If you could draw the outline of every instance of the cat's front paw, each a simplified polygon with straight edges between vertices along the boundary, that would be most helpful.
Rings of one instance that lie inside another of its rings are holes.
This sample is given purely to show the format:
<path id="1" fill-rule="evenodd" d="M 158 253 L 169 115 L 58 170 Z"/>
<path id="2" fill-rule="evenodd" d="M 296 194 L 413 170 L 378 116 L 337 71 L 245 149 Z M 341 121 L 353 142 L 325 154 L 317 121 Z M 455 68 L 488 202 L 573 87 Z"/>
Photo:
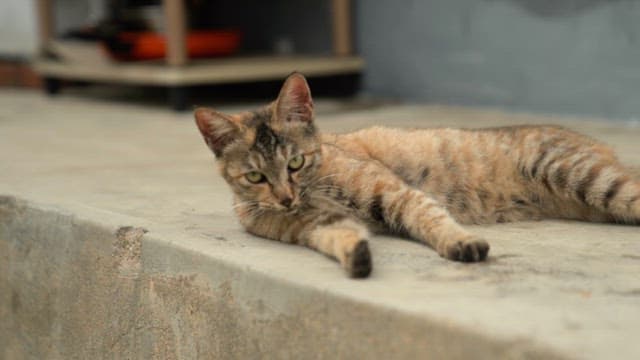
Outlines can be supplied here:
<path id="1" fill-rule="evenodd" d="M 445 243 L 438 249 L 439 254 L 444 258 L 455 261 L 470 262 L 477 262 L 485 260 L 490 248 L 489 244 L 483 239 L 475 237 L 472 237 L 459 240 L 452 240 Z"/>
<path id="2" fill-rule="evenodd" d="M 361 240 L 356 244 L 352 250 L 346 253 L 344 267 L 351 278 L 365 278 L 372 272 L 372 260 L 367 241 L 365 240 Z"/>

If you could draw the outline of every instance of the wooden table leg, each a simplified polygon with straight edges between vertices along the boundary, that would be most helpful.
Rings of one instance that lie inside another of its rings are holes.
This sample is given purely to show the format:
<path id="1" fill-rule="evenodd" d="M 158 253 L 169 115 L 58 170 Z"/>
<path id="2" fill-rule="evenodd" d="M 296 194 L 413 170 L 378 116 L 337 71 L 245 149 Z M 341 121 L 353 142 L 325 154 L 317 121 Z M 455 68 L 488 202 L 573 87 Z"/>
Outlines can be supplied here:
<path id="1" fill-rule="evenodd" d="M 163 4 L 166 24 L 165 34 L 167 41 L 167 50 L 166 61 L 169 66 L 182 66 L 187 64 L 188 60 L 188 56 L 186 46 L 187 27 L 185 3 L 184 0 L 163 0 Z M 168 86 L 169 101 L 172 108 L 176 111 L 182 111 L 188 109 L 188 88 L 184 86 Z"/>
<path id="2" fill-rule="evenodd" d="M 36 6 L 38 25 L 38 43 L 40 56 L 45 56 L 48 47 L 50 43 L 54 38 L 55 33 L 54 26 L 54 15 L 53 0 L 37 0 Z M 44 77 L 42 80 L 42 87 L 46 94 L 52 96 L 58 94 L 60 91 L 62 86 L 62 82 L 59 78 L 51 77 Z"/>
<path id="3" fill-rule="evenodd" d="M 169 102 L 172 109 L 179 112 L 184 111 L 189 109 L 189 88 L 186 86 L 171 86 L 167 88 L 168 92 Z"/>
<path id="4" fill-rule="evenodd" d="M 181 66 L 186 64 L 188 59 L 186 48 L 186 36 L 187 32 L 185 4 L 183 0 L 163 0 L 163 4 L 166 24 L 167 53 L 166 60 L 168 65 L 175 66 Z"/>
<path id="5" fill-rule="evenodd" d="M 52 39 L 54 35 L 53 1 L 49 0 L 38 0 L 37 3 L 38 32 L 39 38 L 39 48 L 41 53 L 45 53 L 44 52 L 48 44 Z"/>
<path id="6" fill-rule="evenodd" d="M 347 56 L 352 54 L 351 23 L 351 0 L 332 0 L 332 14 L 333 36 L 333 42 L 334 54 L 338 56 Z"/>

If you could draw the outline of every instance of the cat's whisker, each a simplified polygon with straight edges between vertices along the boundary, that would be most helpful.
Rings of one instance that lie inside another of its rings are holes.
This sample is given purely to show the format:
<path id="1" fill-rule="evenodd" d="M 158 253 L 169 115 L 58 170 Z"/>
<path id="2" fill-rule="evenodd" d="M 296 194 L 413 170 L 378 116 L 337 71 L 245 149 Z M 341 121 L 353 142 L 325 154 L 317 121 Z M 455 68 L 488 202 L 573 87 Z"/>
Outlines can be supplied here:
<path id="1" fill-rule="evenodd" d="M 300 193 L 301 197 L 307 193 L 309 191 L 315 190 L 319 187 L 315 185 L 329 178 L 337 176 L 339 174 L 329 174 L 316 179 L 311 183 L 306 185 L 305 189 Z"/>
<path id="2" fill-rule="evenodd" d="M 318 183 L 329 178 L 331 178 L 339 175 L 336 173 L 332 174 L 329 174 L 321 177 L 314 180 L 315 181 L 307 186 L 314 186 Z"/>
<path id="3" fill-rule="evenodd" d="M 234 209 L 243 206 L 249 206 L 253 205 L 257 203 L 257 201 L 254 201 L 250 200 L 248 201 L 244 201 L 233 204 L 232 207 Z"/>

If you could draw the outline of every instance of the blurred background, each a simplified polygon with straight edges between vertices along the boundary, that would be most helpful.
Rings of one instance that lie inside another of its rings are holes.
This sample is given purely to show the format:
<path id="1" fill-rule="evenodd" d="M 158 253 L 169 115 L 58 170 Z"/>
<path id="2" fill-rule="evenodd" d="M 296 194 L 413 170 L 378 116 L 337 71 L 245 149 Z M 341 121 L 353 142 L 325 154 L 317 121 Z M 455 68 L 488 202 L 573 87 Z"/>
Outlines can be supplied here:
<path id="1" fill-rule="evenodd" d="M 496 107 L 519 111 L 587 116 L 638 122 L 640 109 L 640 0 L 313 0 L 235 1 L 177 0 L 1 0 L 0 5 L 0 82 L 3 86 L 41 88 L 51 95 L 79 86 L 94 88 L 96 84 L 116 86 L 130 97 L 138 91 L 145 102 L 154 97 L 179 111 L 204 100 L 232 96 L 272 97 L 283 76 L 297 69 L 310 77 L 313 89 L 321 95 L 403 102 Z"/>

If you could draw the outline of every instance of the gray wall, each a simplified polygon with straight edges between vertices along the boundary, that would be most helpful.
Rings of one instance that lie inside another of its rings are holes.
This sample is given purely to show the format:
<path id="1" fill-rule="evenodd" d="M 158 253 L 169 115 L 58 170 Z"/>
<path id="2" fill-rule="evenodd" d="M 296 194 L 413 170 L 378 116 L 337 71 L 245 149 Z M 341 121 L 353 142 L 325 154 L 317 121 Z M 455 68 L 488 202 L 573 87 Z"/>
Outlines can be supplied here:
<path id="1" fill-rule="evenodd" d="M 22 0 L 0 0 L 0 56 L 6 57 L 25 56 L 33 54 L 37 45 L 36 30 L 36 24 L 34 2 Z"/>
<path id="2" fill-rule="evenodd" d="M 627 119 L 640 117 L 640 1 L 607 0 L 362 0 L 356 3 L 358 48 L 368 63 L 363 90 L 373 95 L 428 102 L 473 105 L 505 106 L 509 108 L 530 111 L 592 115 Z"/>
<path id="3" fill-rule="evenodd" d="M 30 57 L 37 53 L 38 41 L 38 27 L 36 6 L 37 0 L 0 0 L 0 57 Z M 60 34 L 72 27 L 77 27 L 84 24 L 91 23 L 91 19 L 100 18 L 102 14 L 102 0 L 55 0 L 54 6 L 55 31 Z"/>

